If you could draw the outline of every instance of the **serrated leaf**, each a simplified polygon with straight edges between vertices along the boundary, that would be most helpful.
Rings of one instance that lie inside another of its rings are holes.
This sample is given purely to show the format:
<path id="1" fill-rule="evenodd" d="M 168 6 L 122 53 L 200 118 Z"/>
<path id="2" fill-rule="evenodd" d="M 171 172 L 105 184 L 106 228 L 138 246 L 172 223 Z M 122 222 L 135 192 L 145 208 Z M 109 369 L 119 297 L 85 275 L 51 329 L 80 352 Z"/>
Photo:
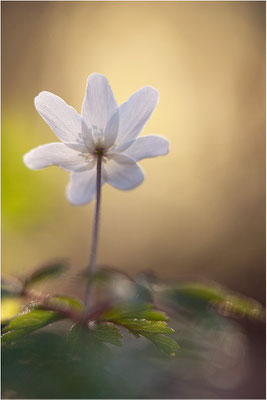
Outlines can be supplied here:
<path id="1" fill-rule="evenodd" d="M 26 334 L 22 334 L 21 330 L 15 330 L 6 333 L 2 335 L 1 339 L 2 345 L 12 343 L 14 341 L 24 336 Z"/>
<path id="2" fill-rule="evenodd" d="M 24 287 L 27 288 L 39 282 L 48 278 L 54 278 L 58 276 L 64 272 L 68 269 L 67 265 L 66 265 L 62 263 L 52 263 L 54 264 L 47 265 L 39 268 L 34 271 L 31 275 L 26 278 L 25 282 Z"/>
<path id="3" fill-rule="evenodd" d="M 135 331 L 128 328 L 127 328 L 129 333 L 131 334 L 137 338 L 141 337 L 140 336 L 140 334 Z"/>
<path id="4" fill-rule="evenodd" d="M 9 320 L 17 315 L 20 311 L 23 303 L 21 298 L 7 297 L 9 298 L 4 298 L 1 303 L 1 323 L 5 323 L 9 321 Z"/>
<path id="5" fill-rule="evenodd" d="M 110 349 L 104 344 L 102 340 L 95 336 L 91 329 L 87 325 L 83 325 L 79 323 L 75 323 L 71 328 L 68 334 L 67 340 L 70 345 L 74 351 L 80 353 L 84 356 L 85 351 L 89 351 L 90 356 L 92 356 L 92 352 L 97 352 L 97 354 L 105 357 L 110 354 Z"/>
<path id="6" fill-rule="evenodd" d="M 129 304 L 119 306 L 112 309 L 108 311 L 103 313 L 98 319 L 109 321 L 115 321 L 122 318 L 130 318 L 145 319 L 155 321 L 167 321 L 167 317 L 165 313 L 158 311 L 153 309 L 153 304 L 142 303 L 135 305 L 127 305 Z"/>
<path id="7" fill-rule="evenodd" d="M 8 343 L 12 341 L 29 333 L 39 329 L 59 320 L 64 318 L 63 316 L 56 312 L 39 309 L 36 309 L 20 315 L 11 320 L 9 324 L 3 329 L 2 343 Z"/>
<path id="8" fill-rule="evenodd" d="M 76 347 L 80 346 L 81 342 L 81 336 L 82 336 L 85 329 L 85 327 L 79 323 L 76 323 L 72 325 L 68 333 L 67 340 L 71 346 L 75 348 Z"/>
<path id="9" fill-rule="evenodd" d="M 125 327 L 133 331 L 141 332 L 162 333 L 170 334 L 175 333 L 173 329 L 168 327 L 165 321 L 151 321 L 143 319 L 140 320 L 135 318 L 131 319 L 132 318 L 125 318 L 123 319 L 118 319 L 117 318 L 116 323 Z"/>
<path id="10" fill-rule="evenodd" d="M 54 312 L 45 310 L 36 309 L 20 315 L 15 318 L 11 321 L 10 322 L 8 326 L 4 328 L 3 332 L 5 332 L 18 329 L 38 329 L 38 328 L 46 325 L 52 321 L 53 321 L 60 318 L 61 316 Z"/>
<path id="11" fill-rule="evenodd" d="M 122 335 L 119 329 L 112 324 L 110 323 L 101 323 L 96 326 L 93 330 L 93 335 L 100 340 L 104 342 L 119 346 L 121 346 L 122 345 L 121 340 L 122 339 Z"/>
<path id="12" fill-rule="evenodd" d="M 141 334 L 152 342 L 161 350 L 166 353 L 170 355 L 175 355 L 176 353 L 180 348 L 178 344 L 172 339 L 164 335 L 158 334 L 144 333 L 144 332 Z"/>
<path id="13" fill-rule="evenodd" d="M 18 316 L 11 320 L 9 324 L 2 330 L 4 334 L 2 340 L 3 343 L 7 343 L 25 335 L 48 325 L 53 322 L 55 322 L 68 317 L 68 314 L 64 314 L 67 312 L 73 312 L 82 311 L 82 307 L 81 303 L 77 300 L 73 298 L 65 296 L 52 296 L 46 300 L 45 304 L 38 305 L 37 308 L 28 310 L 28 311 Z M 56 311 L 52 311 L 48 309 L 49 307 L 58 309 Z"/>
<path id="14" fill-rule="evenodd" d="M 133 334 L 137 337 L 139 337 L 141 332 L 160 333 L 172 334 L 174 331 L 173 329 L 168 327 L 165 321 L 167 321 L 167 316 L 163 313 L 159 311 L 153 309 L 153 305 L 145 303 L 140 303 L 132 305 L 125 304 L 114 308 L 102 314 L 99 318 L 99 320 L 112 322 L 119 325 L 123 326 L 129 330 L 129 332 Z"/>
<path id="15" fill-rule="evenodd" d="M 110 323 L 104 323 L 98 324 L 90 329 L 86 326 L 82 326 L 81 324 L 77 323 L 72 326 L 69 332 L 68 336 L 68 340 L 72 345 L 77 347 L 80 343 L 82 338 L 86 338 L 88 342 L 89 341 L 95 341 L 99 342 L 104 342 L 119 346 L 122 345 L 121 341 L 122 337 L 121 333 L 117 327 Z"/>
<path id="16" fill-rule="evenodd" d="M 141 319 L 146 319 L 152 321 L 167 321 L 168 319 L 167 315 L 163 312 L 158 311 L 154 310 L 148 310 L 146 311 L 145 311 L 137 313 L 136 318 Z"/>

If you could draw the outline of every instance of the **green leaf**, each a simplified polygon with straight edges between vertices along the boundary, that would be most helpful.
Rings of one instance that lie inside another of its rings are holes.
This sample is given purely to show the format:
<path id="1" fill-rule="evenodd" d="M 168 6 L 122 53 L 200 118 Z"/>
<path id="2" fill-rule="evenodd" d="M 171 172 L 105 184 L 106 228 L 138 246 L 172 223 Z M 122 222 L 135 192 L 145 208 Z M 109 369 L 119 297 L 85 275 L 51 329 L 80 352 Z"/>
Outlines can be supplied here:
<path id="1" fill-rule="evenodd" d="M 139 336 L 141 335 L 137 332 L 128 328 L 127 328 L 129 332 L 130 333 L 137 338 L 141 337 Z"/>
<path id="2" fill-rule="evenodd" d="M 74 348 L 80 347 L 81 343 L 81 338 L 83 335 L 86 328 L 87 332 L 89 330 L 79 323 L 76 323 L 72 325 L 68 333 L 67 340 L 70 345 Z"/>
<path id="3" fill-rule="evenodd" d="M 143 331 L 142 335 L 148 339 L 158 347 L 159 349 L 168 354 L 174 356 L 176 353 L 180 348 L 178 344 L 172 339 L 164 335 L 158 334 L 144 333 Z"/>
<path id="4" fill-rule="evenodd" d="M 265 317 L 265 312 L 263 307 L 256 301 L 252 299 L 236 295 L 228 295 L 225 300 L 220 302 L 214 303 L 214 306 L 217 310 L 219 312 L 225 316 L 234 316 L 247 317 L 255 320 L 264 321 Z"/>
<path id="5" fill-rule="evenodd" d="M 55 263 L 41 267 L 37 269 L 28 277 L 27 277 L 25 282 L 24 287 L 27 288 L 39 282 L 48 278 L 54 278 L 58 276 L 64 272 L 68 269 L 67 265 L 62 263 Z"/>
<path id="6" fill-rule="evenodd" d="M 75 353 L 80 354 L 84 357 L 88 356 L 92 357 L 96 352 L 97 358 L 109 355 L 110 349 L 102 342 L 107 340 L 101 339 L 94 335 L 92 329 L 89 329 L 88 325 L 83 325 L 80 323 L 75 323 L 71 328 L 68 334 L 67 340 L 71 347 L 75 352 Z"/>
<path id="7" fill-rule="evenodd" d="M 139 312 L 136 317 L 136 318 L 141 319 L 146 319 L 152 321 L 167 321 L 168 319 L 167 315 L 163 312 L 158 311 L 154 310 L 145 310 L 147 311 Z"/>
<path id="8" fill-rule="evenodd" d="M 139 303 L 133 305 L 125 304 L 114 308 L 105 312 L 99 316 L 99 320 L 104 321 L 112 322 L 116 324 L 124 327 L 128 329 L 130 333 L 131 333 L 137 337 L 139 337 L 142 332 L 155 333 L 163 333 L 170 334 L 175 333 L 173 329 L 168 327 L 166 322 L 167 316 L 163 313 L 159 311 L 153 309 L 153 304 Z"/>
<path id="9" fill-rule="evenodd" d="M 137 331 L 139 333 L 143 332 L 158 333 L 163 333 L 170 334 L 175 333 L 173 329 L 168 327 L 165 321 L 151 321 L 143 319 L 138 320 L 140 319 L 132 318 L 134 319 L 128 318 L 124 318 L 122 319 L 117 319 L 115 323 L 116 323 L 125 327 L 131 330 Z"/>
<path id="10" fill-rule="evenodd" d="M 123 345 L 121 344 L 122 335 L 118 328 L 111 323 L 104 323 L 98 324 L 90 328 L 87 326 L 83 326 L 78 323 L 72 326 L 69 332 L 68 336 L 68 340 L 71 345 L 77 347 L 80 345 L 81 339 L 84 340 L 85 337 L 89 341 L 104 342 L 119 346 Z"/>
<path id="11" fill-rule="evenodd" d="M 121 344 L 122 335 L 120 331 L 120 330 L 111 323 L 101 323 L 96 326 L 93 330 L 93 335 L 98 339 L 104 342 L 119 346 L 123 345 Z"/>
<path id="12" fill-rule="evenodd" d="M 219 312 L 226 316 L 231 315 L 244 316 L 259 320 L 263 320 L 265 314 L 264 309 L 261 304 L 250 298 L 229 292 L 223 288 L 212 285 L 196 282 L 184 282 L 168 289 L 164 290 L 163 295 L 178 305 L 189 310 L 198 312 L 199 311 L 206 311 L 208 306 L 212 306 Z"/>
<path id="13" fill-rule="evenodd" d="M 76 312 L 78 311 L 82 313 L 83 307 L 82 303 L 78 300 L 72 297 L 66 296 L 61 296 L 57 295 L 55 296 L 51 296 L 47 301 L 47 307 L 51 306 L 52 307 L 57 307 L 60 311 L 60 308 L 63 312 L 65 311 L 72 310 Z"/>
<path id="14" fill-rule="evenodd" d="M 39 329 L 48 325 L 53 322 L 57 321 L 64 318 L 63 316 L 56 312 L 39 309 L 36 309 L 20 315 L 11 320 L 9 324 L 2 330 L 4 334 L 2 338 L 2 343 L 9 343 L 16 339 L 21 337 L 29 333 Z"/>
<path id="15" fill-rule="evenodd" d="M 4 328 L 3 332 L 5 332 L 18 329 L 27 329 L 34 330 L 44 326 L 48 324 L 52 321 L 53 321 L 58 319 L 62 317 L 56 313 L 52 311 L 43 310 L 39 309 L 35 309 L 28 312 L 24 314 L 22 314 L 12 320 L 7 327 Z"/>
<path id="16" fill-rule="evenodd" d="M 82 307 L 81 303 L 77 300 L 73 298 L 65 296 L 54 296 L 47 299 L 45 304 L 38 305 L 36 309 L 30 309 L 23 314 L 19 315 L 10 321 L 10 322 L 3 330 L 4 334 L 2 340 L 3 343 L 7 343 L 12 341 L 29 333 L 39 329 L 53 322 L 66 318 L 71 318 L 71 313 L 77 313 L 82 311 Z M 48 309 L 49 307 L 58 309 L 56 311 L 52 311 Z M 70 314 L 68 317 L 68 311 Z"/>
<path id="17" fill-rule="evenodd" d="M 187 282 L 178 284 L 174 287 L 168 289 L 163 293 L 171 299 L 183 306 L 194 307 L 195 305 L 201 307 L 199 306 L 205 305 L 210 302 L 216 301 L 220 301 L 224 300 L 224 295 L 220 288 L 216 288 L 215 286 L 211 286 L 204 284 L 196 282 Z"/>
<path id="18" fill-rule="evenodd" d="M 147 319 L 153 321 L 167 321 L 167 317 L 165 313 L 158 311 L 153 309 L 153 305 L 151 304 L 141 303 L 143 304 L 131 305 L 129 306 L 128 304 L 116 307 L 108 311 L 103 313 L 99 318 L 101 320 L 112 321 L 116 321 L 122 318 L 128 318 Z"/>

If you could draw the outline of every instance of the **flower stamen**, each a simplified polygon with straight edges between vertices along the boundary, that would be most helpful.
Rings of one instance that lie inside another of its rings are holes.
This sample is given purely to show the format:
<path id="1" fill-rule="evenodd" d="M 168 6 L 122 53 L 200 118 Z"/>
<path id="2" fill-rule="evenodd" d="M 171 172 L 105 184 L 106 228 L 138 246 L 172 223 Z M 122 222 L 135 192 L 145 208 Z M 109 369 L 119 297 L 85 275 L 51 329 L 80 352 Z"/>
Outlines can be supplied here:
<path id="1" fill-rule="evenodd" d="M 96 149 L 94 154 L 98 156 L 104 156 L 105 154 L 105 150 L 102 148 L 98 148 Z"/>
<path id="2" fill-rule="evenodd" d="M 103 162 L 106 162 L 107 161 L 107 157 L 106 150 L 102 147 L 97 147 L 94 153 L 93 152 L 93 156 L 97 159 L 99 156 Z"/>

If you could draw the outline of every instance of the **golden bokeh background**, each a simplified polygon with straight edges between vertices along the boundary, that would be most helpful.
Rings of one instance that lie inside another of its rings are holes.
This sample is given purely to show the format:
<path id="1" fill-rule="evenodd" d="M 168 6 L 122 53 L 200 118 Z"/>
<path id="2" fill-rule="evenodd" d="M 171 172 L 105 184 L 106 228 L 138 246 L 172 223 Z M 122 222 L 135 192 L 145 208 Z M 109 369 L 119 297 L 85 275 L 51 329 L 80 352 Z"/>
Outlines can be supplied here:
<path id="1" fill-rule="evenodd" d="M 161 97 L 159 105 L 141 134 L 160 134 L 168 138 L 171 144 L 169 156 L 141 161 L 147 180 L 138 188 L 130 192 L 122 192 L 105 185 L 103 191 L 99 255 L 98 262 L 115 266 L 132 274 L 150 268 L 162 279 L 178 279 L 185 276 L 195 276 L 214 280 L 263 301 L 265 295 L 265 2 L 161 2 L 2 2 L 2 212 L 3 216 L 2 263 L 4 273 L 20 274 L 56 257 L 67 257 L 78 271 L 88 262 L 94 204 L 76 208 L 67 203 L 64 193 L 69 174 L 55 166 L 41 171 L 29 171 L 22 162 L 23 153 L 37 146 L 57 139 L 35 110 L 32 99 L 42 90 L 50 91 L 60 96 L 80 112 L 87 78 L 93 71 L 107 75 L 119 105 L 142 86 L 151 85 L 158 89 Z"/>

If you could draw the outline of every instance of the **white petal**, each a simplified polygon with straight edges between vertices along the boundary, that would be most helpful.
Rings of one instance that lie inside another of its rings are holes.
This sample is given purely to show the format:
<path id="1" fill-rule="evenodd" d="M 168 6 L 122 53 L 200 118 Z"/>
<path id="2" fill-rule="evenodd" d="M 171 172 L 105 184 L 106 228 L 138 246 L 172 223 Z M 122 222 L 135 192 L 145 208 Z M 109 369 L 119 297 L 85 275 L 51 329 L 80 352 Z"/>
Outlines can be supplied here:
<path id="1" fill-rule="evenodd" d="M 68 146 L 67 147 L 81 153 L 89 155 L 87 154 L 89 154 L 88 149 L 83 142 L 82 144 L 79 143 L 64 143 L 64 146 Z"/>
<path id="2" fill-rule="evenodd" d="M 89 152 L 93 153 L 95 151 L 96 145 L 95 147 L 95 142 L 92 134 L 92 130 L 88 128 L 87 124 L 85 123 L 83 119 L 82 120 L 81 124 L 82 126 L 82 133 L 83 141 Z"/>
<path id="3" fill-rule="evenodd" d="M 34 99 L 35 106 L 38 112 L 44 120 L 50 127 L 58 138 L 63 142 L 81 142 L 81 117 L 74 108 L 66 104 L 64 100 L 57 96 L 49 92 L 43 91 Z"/>
<path id="4" fill-rule="evenodd" d="M 133 143 L 122 153 L 130 157 L 136 161 L 139 161 L 145 158 L 149 158 L 158 156 L 168 154 L 169 150 L 169 141 L 164 138 L 160 136 L 149 135 L 149 136 L 140 137 L 133 141 Z"/>
<path id="5" fill-rule="evenodd" d="M 117 153 L 111 153 L 107 155 L 109 158 L 107 162 L 103 164 L 103 175 L 106 182 L 118 189 L 123 190 L 127 190 L 132 189 L 141 184 L 144 179 L 144 175 L 141 169 L 134 160 L 125 155 Z"/>
<path id="6" fill-rule="evenodd" d="M 157 90 L 151 87 L 144 87 L 135 93 L 129 98 L 127 102 L 123 103 L 119 108 L 119 116 L 120 120 L 119 125 L 119 131 L 117 140 L 116 144 L 120 145 L 126 142 L 128 142 L 134 139 L 139 135 L 145 124 L 158 104 L 159 98 L 159 94 Z"/>
<path id="7" fill-rule="evenodd" d="M 107 126 L 105 130 L 104 137 L 104 147 L 107 149 L 111 147 L 115 142 L 117 138 L 119 127 L 119 111 L 117 108 L 117 110 L 113 115 L 108 122 Z"/>
<path id="8" fill-rule="evenodd" d="M 56 165 L 68 171 L 79 171 L 92 168 L 95 164 L 95 160 L 93 158 L 91 161 L 86 159 L 86 155 L 67 146 L 62 143 L 51 143 L 44 145 L 40 146 L 30 151 L 24 155 L 23 160 L 26 166 L 31 169 L 36 170 L 44 168 L 52 165 Z"/>
<path id="9" fill-rule="evenodd" d="M 111 88 L 105 76 L 100 74 L 94 73 L 89 76 L 87 83 L 87 87 L 85 97 L 82 108 L 82 117 L 85 122 L 94 135 L 97 133 L 101 133 L 105 143 L 109 146 L 115 142 L 118 132 L 118 118 L 117 111 L 118 109 L 116 101 Z"/>
<path id="10" fill-rule="evenodd" d="M 94 196 L 96 192 L 96 168 L 90 169 L 92 170 L 81 172 L 76 172 L 72 173 L 70 177 L 70 181 L 67 187 L 66 194 L 69 202 L 75 205 L 82 205 L 88 203 L 93 200 Z M 104 184 L 104 180 L 102 177 L 102 185 Z"/>

